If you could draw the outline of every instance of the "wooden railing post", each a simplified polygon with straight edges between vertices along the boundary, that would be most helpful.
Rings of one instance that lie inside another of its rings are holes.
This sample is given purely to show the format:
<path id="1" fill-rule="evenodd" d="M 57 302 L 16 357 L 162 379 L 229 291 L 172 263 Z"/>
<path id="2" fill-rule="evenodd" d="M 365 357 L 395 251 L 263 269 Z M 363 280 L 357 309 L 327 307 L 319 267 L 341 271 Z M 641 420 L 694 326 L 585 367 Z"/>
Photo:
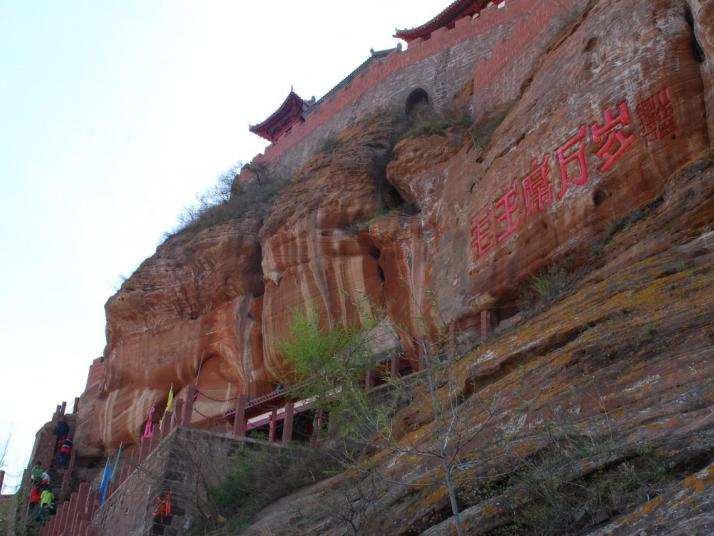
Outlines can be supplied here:
<path id="1" fill-rule="evenodd" d="M 64 528 L 65 522 L 66 517 L 68 512 L 68 504 L 69 503 L 65 502 L 61 504 L 57 513 L 57 520 L 58 518 L 56 529 L 56 533 L 61 535 Z"/>
<path id="2" fill-rule="evenodd" d="M 147 456 L 152 453 L 154 449 L 157 445 L 158 444 L 157 437 L 157 430 L 153 430 L 151 435 L 148 439 L 148 443 Z"/>
<path id="3" fill-rule="evenodd" d="M 82 519 L 88 519 L 86 509 L 86 505 L 87 499 L 89 495 L 90 490 L 89 483 L 85 481 L 85 482 L 80 483 L 78 494 L 78 510 L 80 513 Z"/>
<path id="4" fill-rule="evenodd" d="M 285 415 L 283 429 L 282 443 L 286 444 L 292 440 L 293 425 L 294 415 L 294 404 L 291 402 L 285 406 Z"/>
<path id="5" fill-rule="evenodd" d="M 269 435 L 268 439 L 271 443 L 275 441 L 276 429 L 276 424 L 277 410 L 273 409 L 271 413 L 269 427 Z"/>
<path id="6" fill-rule="evenodd" d="M 51 536 L 55 534 L 55 524 L 57 520 L 57 516 L 55 515 L 50 518 L 48 523 L 44 529 L 43 528 L 42 536 Z"/>
<path id="7" fill-rule="evenodd" d="M 399 376 L 399 355 L 395 353 L 390 359 L 390 375 L 393 381 L 395 379 Z"/>
<path id="8" fill-rule="evenodd" d="M 173 413 L 172 411 L 166 411 L 162 418 L 160 426 L 161 434 L 162 439 L 166 437 L 170 433 L 172 421 Z"/>
<path id="9" fill-rule="evenodd" d="M 371 390 L 374 386 L 374 369 L 370 368 L 366 370 L 365 375 L 365 390 L 367 391 Z"/>
<path id="10" fill-rule="evenodd" d="M 240 437 L 244 437 L 246 434 L 246 425 L 245 414 L 247 403 L 247 398 L 245 394 L 240 394 L 237 398 L 235 406 L 233 429 L 233 434 Z"/>
<path id="11" fill-rule="evenodd" d="M 174 412 L 171 424 L 171 429 L 181 426 L 182 424 L 183 411 L 184 403 L 183 399 L 176 399 L 174 405 Z"/>
<path id="12" fill-rule="evenodd" d="M 425 356 L 424 341 L 420 337 L 417 341 L 417 356 L 416 371 L 420 371 L 424 369 L 425 365 Z"/>
<path id="13" fill-rule="evenodd" d="M 76 494 L 71 494 L 69 501 L 66 501 L 64 505 L 66 513 L 64 517 L 62 527 L 61 529 L 63 533 L 68 535 L 71 534 L 71 525 L 73 520 L 73 516 L 76 504 Z"/>
<path id="14" fill-rule="evenodd" d="M 98 492 L 90 489 L 89 493 L 88 493 L 84 507 L 83 507 L 86 513 L 87 518 L 91 520 L 95 511 L 97 507 L 98 496 Z"/>
<path id="15" fill-rule="evenodd" d="M 147 438 L 142 435 L 140 439 L 139 448 L 139 455 L 138 457 L 140 462 L 141 462 L 146 458 L 147 454 L 147 445 L 148 443 Z"/>
<path id="16" fill-rule="evenodd" d="M 196 384 L 189 384 L 186 388 L 186 395 L 184 403 L 183 417 L 181 422 L 183 427 L 190 427 L 192 419 L 193 408 L 194 402 L 194 398 L 196 394 Z"/>
<path id="17" fill-rule="evenodd" d="M 315 441 L 319 440 L 320 434 L 322 430 L 323 425 L 324 421 L 324 411 L 321 409 L 319 409 L 316 416 L 316 422 L 314 427 L 312 436 L 312 440 Z"/>

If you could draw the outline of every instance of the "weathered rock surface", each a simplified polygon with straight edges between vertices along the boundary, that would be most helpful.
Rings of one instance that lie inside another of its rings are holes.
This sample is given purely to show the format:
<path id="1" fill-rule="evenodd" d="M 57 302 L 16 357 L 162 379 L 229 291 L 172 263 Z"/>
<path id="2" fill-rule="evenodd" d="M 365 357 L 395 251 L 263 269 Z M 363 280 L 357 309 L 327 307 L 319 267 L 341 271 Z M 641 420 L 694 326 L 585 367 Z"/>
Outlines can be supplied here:
<path id="1" fill-rule="evenodd" d="M 535 42 L 527 62 L 511 66 L 503 95 L 480 91 L 478 82 L 457 97 L 478 104 L 477 125 L 398 140 L 401 126 L 387 115 L 360 121 L 339 134 L 290 181 L 267 212 L 251 211 L 231 221 L 171 238 L 148 259 L 107 304 L 107 343 L 102 380 L 83 396 L 78 445 L 88 455 L 137 436 L 151 404 L 161 405 L 171 384 L 178 390 L 198 379 L 197 422 L 221 415 L 237 392 L 255 396 L 291 378 L 279 355 L 279 340 L 287 335 L 293 310 L 316 309 L 329 325 L 361 322 L 362 314 L 382 306 L 408 351 L 416 337 L 434 336 L 450 325 L 462 350 L 480 340 L 481 311 L 488 310 L 498 323 L 522 311 L 518 290 L 534 274 L 551 265 L 588 270 L 573 295 L 464 357 L 459 364 L 465 426 L 481 430 L 467 458 L 474 463 L 459 478 L 459 497 L 470 533 L 518 529 L 525 511 L 540 505 L 502 475 L 516 472 L 522 460 L 549 456 L 554 449 L 547 427 L 559 426 L 580 438 L 598 438 L 599 451 L 568 466 L 567 480 L 578 482 L 626 463 L 645 464 L 644 444 L 658 463 L 674 465 L 656 496 L 672 498 L 655 503 L 632 492 L 621 508 L 573 521 L 579 530 L 609 522 L 615 534 L 651 526 L 674 532 L 711 526 L 706 475 L 695 476 L 705 487 L 686 479 L 711 463 L 713 306 L 711 299 L 714 207 L 714 171 L 710 154 L 714 132 L 714 0 L 596 0 L 582 3 L 581 18 L 547 22 L 561 25 L 556 38 Z M 396 486 L 384 480 L 358 525 L 364 534 L 450 534 L 449 508 L 443 489 Z M 336 499 L 361 486 L 359 475 L 345 474 L 278 505 L 253 528 L 253 534 L 342 534 L 348 531 L 334 514 Z M 402 412 L 403 442 L 428 446 L 434 435 L 428 408 L 418 401 Z M 375 457 L 383 471 L 401 479 L 424 473 L 424 459 Z M 686 506 L 692 505 L 694 523 L 687 520 Z M 484 400 L 493 408 L 485 418 Z"/>
<path id="2" fill-rule="evenodd" d="M 569 267 L 599 267 L 582 284 L 577 295 L 463 360 L 465 396 L 477 399 L 464 403 L 469 427 L 486 427 L 473 449 L 474 459 L 484 459 L 484 473 L 465 475 L 461 483 L 465 504 L 483 479 L 512 470 L 520 459 L 546 449 L 544 423 L 564 423 L 593 438 L 617 429 L 618 456 L 636 458 L 637 445 L 651 445 L 662 463 L 682 464 L 711 457 L 711 297 L 712 238 L 710 233 L 714 202 L 710 151 L 711 91 L 711 26 L 701 22 L 710 17 L 705 6 L 672 1 L 604 1 L 592 2 L 586 15 L 563 31 L 561 39 L 545 49 L 534 73 L 523 73 L 523 90 L 484 148 L 469 144 L 454 152 L 451 136 L 420 137 L 399 143 L 387 170 L 390 182 L 421 210 L 416 216 L 386 215 L 370 223 L 370 235 L 380 251 L 386 308 L 399 325 L 416 326 L 425 316 L 435 325 L 454 321 L 466 339 L 477 323 L 475 313 L 486 307 L 503 319 L 517 311 L 517 285 L 545 266 L 567 259 Z M 449 534 L 449 523 L 435 524 L 449 513 L 444 489 L 424 491 L 384 483 L 359 525 L 366 534 L 416 534 L 431 527 L 427 534 Z M 357 486 L 354 475 L 329 481 L 293 501 L 289 499 L 254 527 L 254 532 L 348 534 L 348 529 L 335 513 L 339 500 Z M 473 534 L 516 523 L 513 510 L 520 506 L 518 494 L 487 502 L 474 500 L 465 517 Z M 403 416 L 412 431 L 404 443 L 427 446 L 433 434 L 427 408 L 414 404 Z M 712 528 L 712 513 L 701 515 L 688 526 L 676 503 L 668 526 L 668 509 L 655 513 L 664 532 Z M 529 206 L 521 182 L 546 158 L 550 189 L 540 191 L 541 206 Z M 617 118 L 625 103 L 631 119 L 619 138 L 596 140 L 593 127 Z M 423 459 L 383 460 L 383 473 L 409 479 Z M 485 248 L 471 247 L 473 217 L 490 210 Z M 497 399 L 496 417 L 486 425 L 479 405 Z M 488 444 L 502 460 L 492 464 L 482 453 Z M 565 173 L 559 164 L 557 149 L 576 139 L 562 151 Z M 517 456 L 505 441 L 515 441 L 520 433 Z M 591 474 L 594 466 L 585 464 L 579 475 Z M 581 162 L 576 161 L 578 142 L 584 147 Z M 677 494 L 677 484 L 669 483 L 668 493 Z M 647 111 L 659 101 L 655 118 Z M 612 459 L 591 464 L 600 467 L 613 463 Z M 688 162 L 700 162 L 680 171 Z"/>
<path id="3" fill-rule="evenodd" d="M 175 236 L 158 248 L 157 254 L 146 261 L 107 304 L 107 344 L 104 357 L 104 373 L 96 401 L 91 395 L 83 400 L 83 408 L 91 408 L 91 416 L 82 415 L 82 426 L 78 434 L 82 446 L 114 446 L 123 441 L 127 444 L 140 433 L 151 405 L 164 402 L 170 386 L 180 395 L 182 387 L 198 379 L 199 389 L 214 399 L 227 400 L 242 392 L 254 396 L 269 388 L 269 377 L 263 364 L 260 326 L 262 283 L 260 272 L 260 246 L 256 235 L 263 218 L 258 211 L 235 220 L 208 228 Z M 214 414 L 230 405 L 197 400 L 197 411 L 211 407 Z"/>
<path id="4" fill-rule="evenodd" d="M 714 300 L 710 291 L 714 278 L 714 235 L 695 222 L 714 218 L 714 163 L 711 158 L 673 178 L 661 204 L 603 246 L 608 263 L 581 280 L 574 294 L 463 357 L 457 364 L 460 394 L 465 398 L 460 410 L 463 430 L 480 430 L 462 458 L 467 465 L 458 476 L 459 497 L 468 534 L 484 534 L 499 527 L 516 534 L 533 532 L 520 523 L 533 506 L 524 490 L 526 460 L 557 460 L 559 441 L 585 441 L 576 460 L 560 460 L 569 470 L 561 477 L 573 481 L 621 470 L 623 462 L 645 481 L 640 464 L 651 458 L 662 475 L 654 489 L 637 487 L 603 516 L 617 516 L 611 527 L 615 534 L 633 534 L 636 529 L 654 527 L 662 533 L 684 534 L 714 527 L 714 509 L 709 498 L 712 482 L 709 465 L 714 458 L 713 408 L 714 404 Z M 359 473 L 340 475 L 271 508 L 247 534 L 349 534 L 342 505 L 347 497 L 354 499 L 353 520 L 364 534 L 454 534 L 445 488 L 403 486 L 394 482 L 420 477 L 430 468 L 438 476 L 438 468 L 421 456 L 380 454 L 375 457 L 377 484 Z M 414 445 L 428 452 L 436 439 L 428 395 L 416 393 L 415 401 L 398 415 L 404 425 L 400 445 L 406 449 Z M 642 236 L 656 229 L 669 239 L 666 250 L 647 254 L 639 261 L 632 260 L 629 249 L 640 242 Z M 563 518 L 562 533 L 578 529 L 577 522 Z M 676 195 L 684 183 L 698 195 Z M 553 517 L 564 514 L 535 504 Z M 678 218 L 685 208 L 692 218 Z"/>
<path id="5" fill-rule="evenodd" d="M 262 329 L 266 367 L 277 377 L 283 377 L 278 349 L 279 341 L 289 335 L 290 322 L 295 311 L 315 310 L 330 326 L 360 323 L 363 315 L 373 313 L 373 308 L 382 304 L 383 274 L 378 262 L 379 253 L 363 229 L 365 222 L 375 217 L 382 208 L 394 204 L 393 193 L 383 176 L 398 125 L 394 119 L 389 116 L 360 122 L 338 135 L 330 147 L 313 159 L 279 196 L 260 232 L 263 255 L 262 268 L 266 283 L 263 305 Z"/>

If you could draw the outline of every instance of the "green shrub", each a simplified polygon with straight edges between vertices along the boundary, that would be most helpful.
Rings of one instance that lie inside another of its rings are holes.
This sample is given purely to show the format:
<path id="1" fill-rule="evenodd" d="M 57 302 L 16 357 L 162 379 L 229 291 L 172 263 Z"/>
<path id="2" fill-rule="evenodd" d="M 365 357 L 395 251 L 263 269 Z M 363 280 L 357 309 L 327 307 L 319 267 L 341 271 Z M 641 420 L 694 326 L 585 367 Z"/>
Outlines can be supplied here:
<path id="1" fill-rule="evenodd" d="M 197 231 L 238 218 L 252 210 L 259 210 L 265 208 L 280 191 L 285 184 L 284 180 L 263 175 L 260 179 L 241 187 L 234 186 L 232 171 L 220 176 L 215 186 L 199 197 L 195 205 L 184 208 L 178 219 L 180 224 L 170 233 L 165 238 L 187 231 Z"/>
<path id="2" fill-rule="evenodd" d="M 291 445 L 281 448 L 259 449 L 253 446 L 245 445 L 235 454 L 232 468 L 221 484 L 210 489 L 208 493 L 209 512 L 205 512 L 205 517 L 192 527 L 192 534 L 203 534 L 207 531 L 221 526 L 230 530 L 230 534 L 238 534 L 250 525 L 258 513 L 264 508 L 282 497 L 325 478 L 334 472 L 337 466 L 332 457 L 314 446 Z"/>
<path id="3" fill-rule="evenodd" d="M 314 397 L 318 406 L 332 415 L 340 424 L 338 438 L 343 441 L 347 459 L 372 442 L 375 432 L 381 432 L 388 427 L 389 418 L 399 401 L 397 396 L 386 395 L 381 397 L 368 396 L 363 384 L 366 369 L 374 367 L 368 337 L 369 330 L 377 324 L 377 320 L 363 313 L 363 326 L 337 326 L 329 329 L 322 324 L 313 308 L 307 315 L 298 310 L 293 313 L 289 337 L 278 342 L 278 350 L 300 378 L 310 378 L 300 394 L 305 398 Z"/>
<path id="4" fill-rule="evenodd" d="M 527 308 L 542 303 L 551 303 L 565 292 L 572 288 L 572 287 L 579 277 L 579 273 L 570 273 L 564 268 L 560 266 L 554 265 L 540 273 L 531 277 L 526 288 L 522 293 L 522 305 Z"/>
<path id="5" fill-rule="evenodd" d="M 514 512 L 514 523 L 509 527 L 520 534 L 577 534 L 621 513 L 624 505 L 645 501 L 656 495 L 666 481 L 673 478 L 662 471 L 662 465 L 652 449 L 638 449 L 636 457 L 626 456 L 612 437 L 602 436 L 598 437 L 570 436 L 564 440 L 555 441 L 545 451 L 526 461 L 518 472 L 511 476 L 510 485 L 521 489 L 526 499 Z M 584 469 L 595 458 L 600 458 L 598 470 L 590 472 Z M 611 464 L 605 463 L 608 459 L 616 461 Z"/>
<path id="6" fill-rule="evenodd" d="M 445 135 L 447 130 L 457 127 L 465 129 L 470 128 L 473 122 L 471 118 L 467 113 L 463 115 L 430 115 L 418 121 L 404 133 L 404 138 L 413 138 L 422 136 L 437 135 Z"/>

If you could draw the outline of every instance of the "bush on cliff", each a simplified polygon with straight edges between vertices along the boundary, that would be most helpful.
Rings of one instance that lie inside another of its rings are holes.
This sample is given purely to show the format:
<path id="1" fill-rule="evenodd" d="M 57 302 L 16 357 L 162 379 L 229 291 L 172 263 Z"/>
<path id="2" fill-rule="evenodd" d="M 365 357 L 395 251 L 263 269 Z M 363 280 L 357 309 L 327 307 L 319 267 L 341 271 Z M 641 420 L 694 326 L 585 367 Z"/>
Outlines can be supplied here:
<path id="1" fill-rule="evenodd" d="M 627 450 L 610 434 L 598 436 L 578 434 L 567 428 L 560 428 L 550 435 L 550 441 L 540 453 L 523 461 L 521 466 L 507 478 L 507 493 L 518 494 L 520 504 L 513 509 L 513 522 L 495 532 L 500 536 L 515 534 L 576 534 L 593 527 L 628 510 L 634 504 L 643 503 L 662 494 L 667 487 L 683 477 L 672 463 L 667 462 L 664 449 L 660 452 L 643 445 L 634 450 Z"/>
<path id="2" fill-rule="evenodd" d="M 262 209 L 267 206 L 282 188 L 286 182 L 280 178 L 272 176 L 264 171 L 258 175 L 258 179 L 242 186 L 236 185 L 235 178 L 242 164 L 238 164 L 219 176 L 215 185 L 197 198 L 197 202 L 193 205 L 184 208 L 178 218 L 178 225 L 171 233 L 167 233 L 166 239 L 177 234 L 190 231 L 194 232 L 241 217 L 249 211 Z"/>
<path id="3" fill-rule="evenodd" d="M 232 467 L 221 484 L 208 490 L 208 510 L 205 514 L 205 518 L 197 522 L 192 528 L 192 534 L 203 534 L 208 530 L 223 527 L 231 531 L 230 534 L 237 534 L 250 525 L 254 518 L 262 509 L 284 496 L 323 479 L 337 467 L 333 458 L 314 446 L 306 447 L 293 444 L 282 448 L 259 449 L 245 444 L 234 456 Z"/>
<path id="4" fill-rule="evenodd" d="M 309 378 L 309 383 L 303 388 L 302 397 L 316 397 L 318 404 L 323 410 L 346 414 L 354 407 L 362 407 L 369 402 L 363 399 L 361 384 L 365 372 L 370 364 L 366 333 L 376 322 L 372 319 L 367 321 L 368 327 L 338 326 L 330 329 L 321 324 L 318 314 L 313 307 L 307 314 L 297 310 L 293 312 L 288 338 L 278 341 L 278 350 L 285 358 L 299 378 Z M 351 418 L 347 420 L 358 425 L 358 420 Z M 340 396 L 336 396 L 337 390 L 341 391 Z"/>
<path id="5" fill-rule="evenodd" d="M 449 514 L 458 535 L 465 535 L 457 493 L 456 478 L 463 469 L 461 456 L 482 429 L 469 429 L 460 409 L 462 400 L 454 366 L 458 358 L 447 334 L 441 338 L 433 336 L 430 343 L 419 341 L 422 369 L 419 373 L 404 377 L 393 377 L 385 371 L 382 375 L 383 387 L 369 391 L 364 388 L 365 372 L 384 370 L 384 358 L 372 355 L 371 334 L 376 332 L 377 321 L 367 322 L 367 328 L 324 328 L 315 312 L 306 316 L 299 312 L 294 315 L 289 339 L 280 345 L 281 352 L 297 372 L 310 379 L 305 389 L 304 397 L 315 397 L 319 406 L 328 412 L 330 421 L 337 423 L 337 430 L 333 427 L 332 439 L 333 453 L 345 468 L 368 474 L 378 480 L 398 482 L 406 488 L 432 487 L 449 499 Z M 417 445 L 403 440 L 406 431 L 397 412 L 410 402 L 416 402 L 432 419 L 432 442 Z M 403 477 L 378 471 L 369 458 L 380 452 L 388 456 L 409 456 L 422 461 L 415 464 L 416 473 Z M 367 512 L 350 512 L 350 517 L 342 521 L 354 529 L 358 518 Z M 490 402 L 480 404 L 486 414 L 490 408 Z"/>
<path id="6" fill-rule="evenodd" d="M 433 135 L 444 135 L 450 129 L 455 128 L 468 129 L 473 123 L 472 118 L 467 114 L 455 114 L 451 113 L 439 114 L 432 113 L 424 116 L 420 116 L 404 134 L 404 138 L 408 138 Z"/>

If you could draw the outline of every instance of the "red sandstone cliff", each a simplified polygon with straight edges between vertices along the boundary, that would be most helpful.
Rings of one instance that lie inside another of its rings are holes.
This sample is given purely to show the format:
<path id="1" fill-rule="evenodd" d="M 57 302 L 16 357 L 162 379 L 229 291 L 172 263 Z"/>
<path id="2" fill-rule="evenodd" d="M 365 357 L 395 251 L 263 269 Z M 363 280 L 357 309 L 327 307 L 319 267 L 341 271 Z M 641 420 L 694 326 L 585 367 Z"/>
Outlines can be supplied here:
<path id="1" fill-rule="evenodd" d="M 263 283 L 260 274 L 260 246 L 257 235 L 262 221 L 262 209 L 249 212 L 234 220 L 204 229 L 188 231 L 169 239 L 125 282 L 120 291 L 107 302 L 107 343 L 103 365 L 103 376 L 97 388 L 88 390 L 82 397 L 82 411 L 78 445 L 84 454 L 96 453 L 97 449 L 132 442 L 138 435 L 151 405 L 164 403 L 171 384 L 180 393 L 181 387 L 196 380 L 200 366 L 199 387 L 209 395 L 219 399 L 228 399 L 240 391 L 252 396 L 266 388 L 269 377 L 264 367 L 260 324 Z"/>
<path id="2" fill-rule="evenodd" d="M 485 437 L 496 438 L 507 429 L 538 428 L 545 416 L 559 410 L 582 416 L 582 427 L 600 433 L 606 425 L 629 431 L 628 449 L 643 441 L 684 453 L 686 441 L 708 434 L 712 392 L 710 364 L 712 308 L 709 271 L 697 272 L 712 261 L 710 229 L 714 219 L 711 156 L 714 120 L 714 4 L 711 0 L 604 0 L 572 3 L 572 9 L 541 21 L 553 2 L 531 11 L 517 0 L 495 14 L 508 38 L 474 64 L 472 90 L 450 92 L 470 104 L 477 123 L 470 129 L 457 126 L 429 135 L 403 137 L 403 125 L 387 113 L 353 122 L 291 178 L 270 206 L 258 206 L 216 226 L 181 233 L 164 243 L 107 303 L 107 344 L 101 381 L 83 395 L 77 444 L 84 456 L 138 437 L 150 404 L 162 405 L 171 383 L 178 392 L 197 378 L 200 390 L 216 400 L 228 400 L 241 392 L 255 397 L 289 378 L 275 345 L 287 332 L 292 309 L 316 307 L 330 325 L 360 321 L 360 307 L 383 307 L 408 351 L 413 337 L 453 324 L 464 347 L 479 341 L 482 311 L 489 311 L 495 323 L 519 312 L 518 287 L 533 274 L 557 261 L 595 269 L 572 297 L 466 358 L 460 367 L 466 396 L 478 385 L 484 396 L 500 392 L 496 418 Z M 443 519 L 445 499 L 426 491 L 412 495 L 385 488 L 386 499 L 376 507 L 370 533 L 417 533 Z M 492 503 L 472 502 L 472 528 L 507 525 L 514 496 Z M 355 484 L 345 476 L 300 499 L 316 519 L 302 533 L 330 526 L 329 515 L 319 508 L 324 494 Z M 405 412 L 412 440 L 429 441 L 430 425 L 416 405 Z M 195 422 L 221 415 L 231 405 L 199 397 Z M 269 514 L 260 526 L 277 533 L 294 533 L 295 527 Z M 613 233 L 614 225 L 643 206 L 634 227 Z M 608 410 L 607 423 L 592 400 L 593 384 Z M 522 456 L 537 452 L 541 445 L 524 442 Z M 657 339 L 642 340 L 646 327 L 655 325 Z M 514 425 L 513 407 L 526 406 Z M 487 469 L 508 470 L 508 462 Z M 448 534 L 445 526 L 428 533 Z M 401 461 L 392 470 L 407 471 Z"/>

